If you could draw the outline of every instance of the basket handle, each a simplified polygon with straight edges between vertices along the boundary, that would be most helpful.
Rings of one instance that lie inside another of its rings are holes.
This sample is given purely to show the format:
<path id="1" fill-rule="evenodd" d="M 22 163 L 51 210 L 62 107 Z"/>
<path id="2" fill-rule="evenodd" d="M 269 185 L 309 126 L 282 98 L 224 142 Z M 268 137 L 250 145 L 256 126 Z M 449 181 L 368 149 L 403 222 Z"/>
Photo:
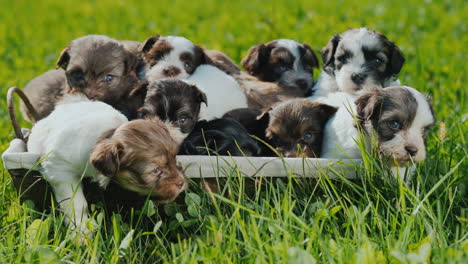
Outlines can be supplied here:
<path id="1" fill-rule="evenodd" d="M 39 116 L 37 112 L 27 97 L 23 92 L 22 90 L 17 87 L 12 87 L 8 89 L 7 98 L 7 105 L 11 122 L 12 125 L 16 136 L 19 139 L 24 140 L 24 137 L 21 131 L 21 127 L 19 125 L 17 120 L 15 111 L 14 106 L 13 94 L 16 93 L 21 99 L 30 113 L 35 123 L 38 119 L 39 121 Z"/>

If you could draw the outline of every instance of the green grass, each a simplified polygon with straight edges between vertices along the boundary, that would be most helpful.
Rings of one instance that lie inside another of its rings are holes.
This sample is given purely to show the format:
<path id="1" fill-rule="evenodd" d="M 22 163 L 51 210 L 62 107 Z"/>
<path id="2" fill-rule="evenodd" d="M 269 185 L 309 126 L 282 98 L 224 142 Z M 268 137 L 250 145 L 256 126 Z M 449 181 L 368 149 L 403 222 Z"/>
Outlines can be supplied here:
<path id="1" fill-rule="evenodd" d="M 88 34 L 104 34 L 120 39 L 143 40 L 154 33 L 182 35 L 209 48 L 222 50 L 239 62 L 251 45 L 277 38 L 292 38 L 308 43 L 318 52 L 332 35 L 353 27 L 366 26 L 384 33 L 401 47 L 407 60 L 400 76 L 401 82 L 433 96 L 437 122 L 427 141 L 427 160 L 419 166 L 412 188 L 379 177 L 377 164 L 371 159 L 366 160 L 361 181 L 319 179 L 315 181 L 297 181 L 291 178 L 285 182 L 266 183 L 262 191 L 247 196 L 244 183 L 236 171 L 228 172 L 231 177 L 223 195 L 212 196 L 204 192 L 198 183 L 192 183 L 183 202 L 162 207 L 138 209 L 125 222 L 120 214 L 105 214 L 99 206 L 93 206 L 93 218 L 98 224 L 93 236 L 82 245 L 74 242 L 69 230 L 63 225 L 60 213 L 40 214 L 19 203 L 8 173 L 2 170 L 0 178 L 0 263 L 45 263 L 49 262 L 102 263 L 315 263 L 468 263 L 468 224 L 467 97 L 468 25 L 468 6 L 463 0 L 429 1 L 404 0 L 382 1 L 379 5 L 367 0 L 353 1 L 221 1 L 211 0 L 189 1 L 168 0 L 131 2 L 122 0 L 84 1 L 22 1 L 0 0 L 0 116 L 0 147 L 5 150 L 13 136 L 4 99 L 8 86 L 23 87 L 32 78 L 53 67 L 60 52 L 71 39 Z"/>

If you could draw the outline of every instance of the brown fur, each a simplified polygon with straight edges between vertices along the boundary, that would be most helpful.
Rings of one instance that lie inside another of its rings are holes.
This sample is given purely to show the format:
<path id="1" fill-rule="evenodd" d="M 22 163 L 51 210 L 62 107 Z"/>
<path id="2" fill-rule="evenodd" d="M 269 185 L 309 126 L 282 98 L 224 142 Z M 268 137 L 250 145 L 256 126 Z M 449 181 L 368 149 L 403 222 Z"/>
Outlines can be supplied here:
<path id="1" fill-rule="evenodd" d="M 215 50 L 205 50 L 206 55 L 208 56 L 214 66 L 215 66 L 226 73 L 230 75 L 236 75 L 240 74 L 241 70 L 240 69 L 234 62 L 234 61 L 225 54 L 219 51 Z"/>
<path id="2" fill-rule="evenodd" d="M 91 164 L 100 172 L 125 188 L 136 192 L 142 195 L 146 195 L 150 194 L 152 198 L 160 202 L 169 202 L 175 199 L 186 187 L 187 183 L 185 177 L 176 166 L 176 155 L 178 151 L 178 146 L 175 141 L 171 139 L 167 127 L 157 118 L 138 120 L 132 121 L 118 128 L 112 134 L 112 131 L 105 133 L 97 143 L 92 152 L 90 158 Z"/>
<path id="3" fill-rule="evenodd" d="M 330 117 L 336 112 L 337 108 L 328 105 L 312 102 L 308 99 L 302 98 L 296 98 L 280 103 L 272 108 L 267 114 L 269 118 L 268 128 L 266 130 L 266 137 L 270 144 L 280 153 L 287 157 L 296 157 L 303 154 L 307 157 L 318 157 L 321 151 L 322 140 L 323 136 L 323 128 Z M 311 135 L 310 139 L 305 138 L 306 133 Z M 296 147 L 300 145 L 300 150 Z M 265 118 L 264 114 L 261 118 Z"/>

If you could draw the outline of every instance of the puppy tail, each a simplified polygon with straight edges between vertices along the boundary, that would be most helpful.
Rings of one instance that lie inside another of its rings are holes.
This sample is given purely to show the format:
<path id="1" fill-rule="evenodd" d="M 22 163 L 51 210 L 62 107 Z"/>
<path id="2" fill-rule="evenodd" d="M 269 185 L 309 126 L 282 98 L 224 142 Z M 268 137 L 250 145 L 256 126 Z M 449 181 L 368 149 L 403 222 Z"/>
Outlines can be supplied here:
<path id="1" fill-rule="evenodd" d="M 21 131 L 21 128 L 18 123 L 15 112 L 14 105 L 13 94 L 16 93 L 21 99 L 31 115 L 32 118 L 34 123 L 38 121 L 40 119 L 38 114 L 37 112 L 27 97 L 23 92 L 22 90 L 17 87 L 12 87 L 8 89 L 7 98 L 7 104 L 10 118 L 16 137 L 20 139 L 24 140 L 24 137 Z"/>

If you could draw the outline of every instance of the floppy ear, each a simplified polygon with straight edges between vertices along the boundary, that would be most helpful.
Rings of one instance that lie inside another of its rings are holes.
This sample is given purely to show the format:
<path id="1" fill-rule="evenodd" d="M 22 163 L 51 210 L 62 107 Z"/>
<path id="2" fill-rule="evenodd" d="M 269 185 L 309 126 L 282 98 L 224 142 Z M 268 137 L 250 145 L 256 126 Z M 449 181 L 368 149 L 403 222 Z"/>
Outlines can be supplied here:
<path id="1" fill-rule="evenodd" d="M 195 45 L 195 54 L 199 54 L 200 57 L 199 58 L 200 64 L 207 64 L 214 65 L 214 63 L 213 62 L 205 52 L 204 48 L 198 45 Z"/>
<path id="2" fill-rule="evenodd" d="M 205 103 L 206 106 L 208 106 L 208 102 L 207 97 L 205 93 L 199 90 L 198 89 L 199 95 L 198 94 L 199 98 L 198 98 L 200 103 Z"/>
<path id="3" fill-rule="evenodd" d="M 338 109 L 339 108 L 335 107 L 325 104 L 320 104 L 319 108 L 320 108 L 322 118 L 323 116 L 325 121 L 329 119 L 331 116 L 335 114 Z"/>
<path id="4" fill-rule="evenodd" d="M 304 43 L 300 46 L 300 52 L 304 66 L 307 66 L 311 68 L 318 68 L 319 66 L 318 58 L 317 57 L 315 53 L 308 44 Z"/>
<path id="5" fill-rule="evenodd" d="M 382 102 L 381 103 L 381 98 L 382 98 L 379 90 L 374 90 L 374 91 L 367 93 L 366 94 L 359 97 L 355 102 L 357 110 L 357 118 L 362 121 L 366 121 L 370 119 L 377 111 L 376 110 Z"/>
<path id="6" fill-rule="evenodd" d="M 123 152 L 123 145 L 114 139 L 108 138 L 104 138 L 99 140 L 92 151 L 90 157 L 90 163 L 95 167 L 97 171 L 108 177 L 114 177 L 118 171 L 120 166 L 120 162 Z M 113 133 L 115 130 L 112 131 L 107 133 Z"/>
<path id="7" fill-rule="evenodd" d="M 56 63 L 56 69 L 61 68 L 65 70 L 66 70 L 67 67 L 70 60 L 69 50 L 69 46 L 62 51 L 58 60 Z"/>
<path id="8" fill-rule="evenodd" d="M 339 34 L 335 34 L 328 42 L 326 46 L 321 50 L 321 54 L 323 62 L 323 66 L 322 67 L 324 71 L 331 75 L 333 75 L 333 74 L 335 67 L 334 62 L 334 58 L 340 39 L 341 41 L 341 37 Z"/>
<path id="9" fill-rule="evenodd" d="M 266 122 L 268 124 L 270 118 L 270 114 L 268 113 L 273 109 L 271 108 L 264 110 L 261 114 L 256 117 L 256 121 L 257 120 L 263 123 L 264 122 Z"/>
<path id="10" fill-rule="evenodd" d="M 261 66 L 267 59 L 269 55 L 267 46 L 263 44 L 258 44 L 251 48 L 248 52 L 247 56 L 243 58 L 241 62 L 242 66 L 246 69 L 248 73 L 253 75 L 258 72 Z"/>
<path id="11" fill-rule="evenodd" d="M 392 41 L 391 43 L 391 55 L 390 62 L 391 70 L 392 74 L 396 75 L 397 74 L 400 72 L 404 64 L 405 60 L 404 54 L 402 52 L 399 48 L 400 47 L 396 46 Z"/>
<path id="12" fill-rule="evenodd" d="M 156 35 L 151 37 L 147 39 L 141 44 L 140 45 L 138 49 L 138 52 L 144 53 L 151 49 L 155 43 L 159 40 L 160 36 L 159 34 Z"/>
<path id="13" fill-rule="evenodd" d="M 144 98 L 146 97 L 147 89 L 148 85 L 148 81 L 144 81 L 142 82 L 130 91 L 129 96 L 129 97 L 133 97 L 140 96 Z"/>

